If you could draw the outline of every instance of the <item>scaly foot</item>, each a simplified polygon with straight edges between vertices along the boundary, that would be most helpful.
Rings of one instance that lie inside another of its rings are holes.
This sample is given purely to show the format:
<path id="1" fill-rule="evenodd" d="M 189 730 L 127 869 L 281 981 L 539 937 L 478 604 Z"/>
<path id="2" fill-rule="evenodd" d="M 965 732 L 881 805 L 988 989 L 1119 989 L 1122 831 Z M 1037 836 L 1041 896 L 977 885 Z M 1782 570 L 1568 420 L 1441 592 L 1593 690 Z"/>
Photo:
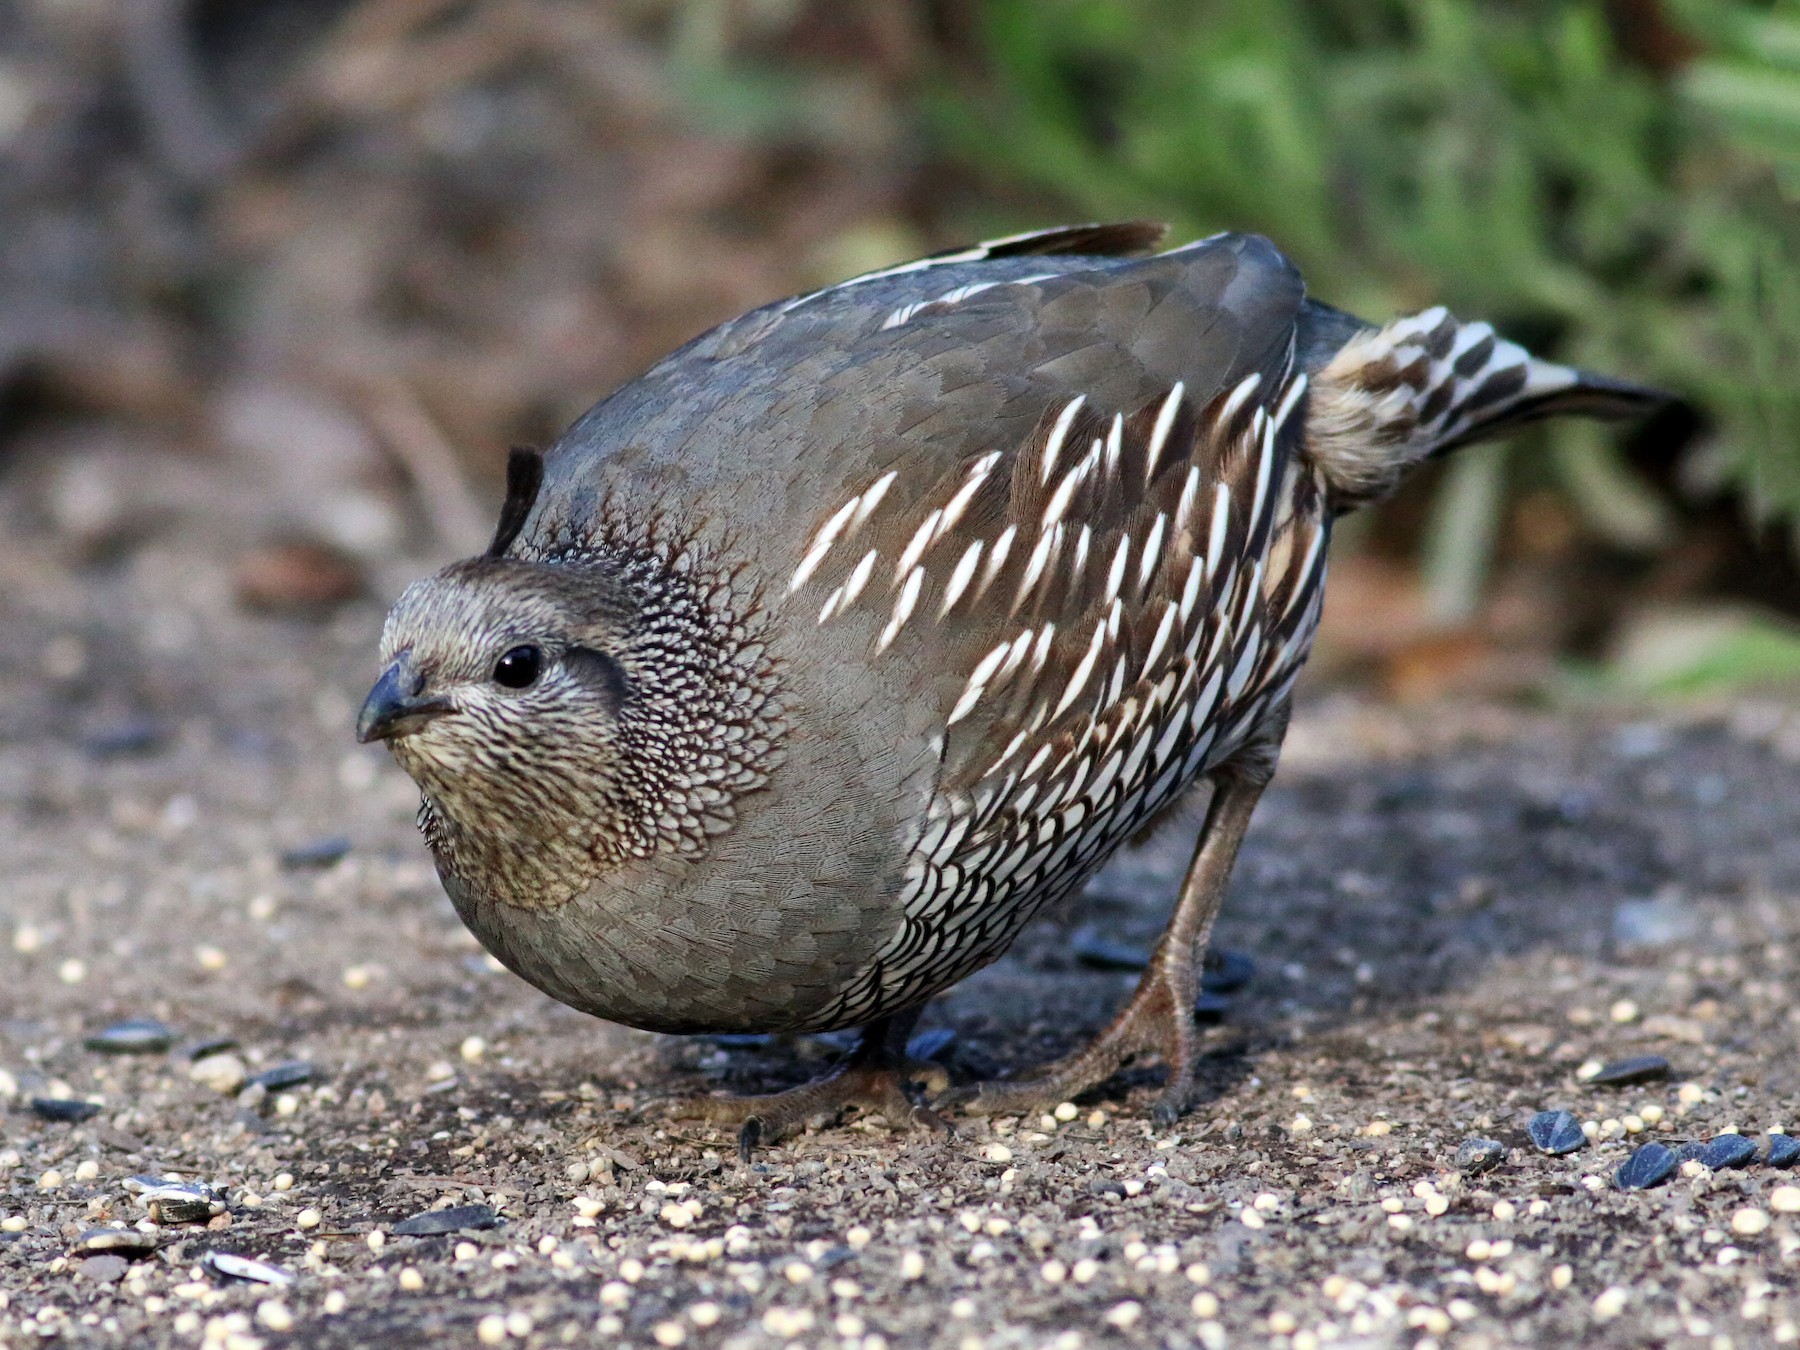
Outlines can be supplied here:
<path id="1" fill-rule="evenodd" d="M 940 1066 L 908 1060 L 904 1052 L 905 1035 L 917 1013 L 907 1016 L 903 1025 L 896 1018 L 864 1028 L 861 1045 L 845 1062 L 821 1079 L 778 1093 L 738 1096 L 694 1096 L 679 1099 L 669 1106 L 670 1114 L 740 1126 L 738 1142 L 740 1156 L 747 1161 L 760 1141 L 774 1139 L 813 1120 L 853 1107 L 883 1117 L 893 1128 L 913 1127 L 952 1132 L 950 1124 L 917 1100 L 909 1089 L 912 1083 L 941 1084 L 945 1079 Z"/>
<path id="2" fill-rule="evenodd" d="M 1148 1051 L 1158 1053 L 1169 1069 L 1166 1085 L 1153 1110 L 1153 1119 L 1162 1129 L 1172 1125 L 1185 1109 L 1193 1088 L 1196 1041 L 1191 992 L 1179 986 L 1191 981 L 1191 967 L 1185 972 L 1160 971 L 1154 965 L 1143 979 L 1131 1001 L 1095 1039 L 1080 1051 L 1033 1071 L 1030 1077 L 1018 1080 L 984 1083 L 948 1098 L 976 1115 L 1033 1114 L 1053 1108 L 1100 1084 L 1131 1059 Z"/>

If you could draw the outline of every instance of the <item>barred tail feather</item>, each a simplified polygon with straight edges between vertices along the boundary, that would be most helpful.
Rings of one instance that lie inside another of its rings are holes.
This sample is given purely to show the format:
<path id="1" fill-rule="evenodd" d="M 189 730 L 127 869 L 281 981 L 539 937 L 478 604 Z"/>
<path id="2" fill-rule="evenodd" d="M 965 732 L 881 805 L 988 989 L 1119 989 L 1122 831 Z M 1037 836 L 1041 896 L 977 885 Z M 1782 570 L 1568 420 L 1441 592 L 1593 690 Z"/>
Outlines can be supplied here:
<path id="1" fill-rule="evenodd" d="M 1642 415 L 1670 401 L 1658 391 L 1535 358 L 1523 348 L 1498 336 L 1488 323 L 1460 323 L 1440 306 L 1393 322 L 1380 329 L 1360 327 L 1314 373 L 1306 423 L 1309 450 L 1329 481 L 1338 511 L 1346 510 L 1389 493 L 1413 465 L 1475 441 L 1501 435 L 1527 422 L 1562 414 L 1619 419 Z M 1330 311 L 1320 325 L 1338 329 L 1345 317 Z"/>

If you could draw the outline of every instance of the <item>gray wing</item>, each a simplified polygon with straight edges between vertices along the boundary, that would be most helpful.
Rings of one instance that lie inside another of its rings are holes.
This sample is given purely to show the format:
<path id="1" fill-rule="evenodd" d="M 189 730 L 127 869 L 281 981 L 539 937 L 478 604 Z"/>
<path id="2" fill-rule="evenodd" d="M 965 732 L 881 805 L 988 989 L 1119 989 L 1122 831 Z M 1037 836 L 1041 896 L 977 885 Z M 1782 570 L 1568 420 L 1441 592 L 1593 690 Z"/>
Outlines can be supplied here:
<path id="1" fill-rule="evenodd" d="M 790 751 L 838 755 L 829 770 L 862 831 L 891 832 L 893 873 L 858 883 L 858 905 L 882 896 L 881 920 L 898 925 L 821 1025 L 848 1022 L 988 959 L 1029 911 L 1015 896 L 1050 898 L 1044 868 L 1093 858 L 1111 839 L 1051 811 L 1068 802 L 1038 790 L 1104 772 L 1115 794 L 1153 769 L 1165 797 L 1193 776 L 1196 741 L 1223 744 L 1214 712 L 1264 708 L 1306 617 L 1290 565 L 1263 572 L 1279 554 L 1315 568 L 1323 527 L 1295 525 L 1311 479 L 1295 452 L 1300 418 L 1294 335 L 1304 293 L 1293 267 L 1264 239 L 1227 235 L 1141 260 L 1079 254 L 944 260 L 768 307 L 705 335 L 596 407 L 548 454 L 544 487 L 515 547 L 529 557 L 581 546 L 608 520 L 651 531 L 670 521 L 752 577 L 796 707 Z M 1133 717 L 1192 717 L 1178 736 L 1141 739 L 1146 754 L 1122 763 Z M 951 941 L 970 922 L 982 931 L 957 962 L 927 961 L 925 944 Z M 982 870 L 966 850 L 1023 849 L 1003 867 Z M 962 874 L 993 884 L 980 896 L 957 889 Z M 1050 834 L 1017 832 L 1035 809 Z"/>
<path id="2" fill-rule="evenodd" d="M 549 548 L 596 517 L 602 496 L 621 496 L 637 515 L 670 503 L 694 504 L 732 529 L 771 571 L 872 471 L 901 470 L 895 500 L 921 490 L 971 456 L 1024 446 L 1050 407 L 1083 392 L 1096 407 L 1135 409 L 1179 380 L 1197 401 L 1285 358 L 1302 292 L 1297 275 L 1271 244 L 1248 236 L 1222 236 L 1140 261 L 1080 254 L 950 261 L 869 278 L 753 312 L 701 337 L 595 406 L 549 452 L 544 490 L 522 541 L 529 552 Z"/>

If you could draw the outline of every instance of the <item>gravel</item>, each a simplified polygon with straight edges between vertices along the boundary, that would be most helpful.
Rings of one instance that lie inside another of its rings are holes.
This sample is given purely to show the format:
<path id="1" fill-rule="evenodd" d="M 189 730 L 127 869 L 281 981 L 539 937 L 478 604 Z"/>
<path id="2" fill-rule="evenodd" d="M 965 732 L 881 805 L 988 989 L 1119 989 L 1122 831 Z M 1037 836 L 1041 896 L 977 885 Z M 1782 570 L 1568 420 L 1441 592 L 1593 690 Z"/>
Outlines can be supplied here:
<path id="1" fill-rule="evenodd" d="M 1196 1104 L 1172 1131 L 1151 1126 L 1158 1074 L 1144 1067 L 1041 1117 L 960 1120 L 949 1138 L 851 1118 L 736 1157 L 730 1132 L 664 1118 L 659 1103 L 683 1091 L 778 1088 L 820 1071 L 837 1051 L 823 1038 L 722 1043 L 632 1033 L 564 1010 L 497 968 L 458 924 L 413 831 L 410 785 L 347 731 L 373 655 L 381 606 L 357 600 L 318 624 L 241 614 L 230 602 L 231 533 L 254 500 L 224 496 L 200 533 L 157 536 L 122 565 L 89 566 L 23 534 L 0 539 L 0 854 L 9 881 L 0 948 L 0 1344 L 366 1346 L 375 1343 L 843 1348 L 1307 1345 L 1781 1345 L 1800 1337 L 1800 1187 L 1766 1160 L 1715 1172 L 1691 1159 L 1653 1189 L 1619 1189 L 1616 1173 L 1648 1145 L 1764 1136 L 1800 1119 L 1800 708 L 1777 700 L 1571 714 L 1467 705 L 1400 712 L 1339 693 L 1309 692 L 1220 920 L 1218 942 L 1255 960 L 1224 1025 L 1205 1028 Z M 1135 976 L 1084 964 L 1069 936 L 1083 925 L 1139 953 L 1151 948 L 1192 837 L 1178 822 L 927 1013 L 954 1079 L 1025 1068 L 1092 1035 Z M 128 1018 L 154 1018 L 238 1060 L 244 1082 L 297 1062 L 312 1068 L 231 1092 L 194 1079 L 183 1051 L 119 1055 L 85 1049 L 84 1038 Z M 1585 1148 L 1551 1157 L 1530 1146 L 1528 1123 L 1546 1105 L 1567 1110 Z M 1668 1081 L 1582 1082 L 1577 1067 L 1645 1056 L 1674 1065 Z M 164 730 L 140 751 L 95 755 L 83 738 L 139 717 Z M 292 1273 L 286 1288 L 226 1277 L 211 1252 Z M 336 861 L 283 866 L 298 840 L 351 839 Z M 85 1120 L 43 1120 L 36 1099 L 95 1105 Z M 141 1248 L 95 1245 L 92 1229 L 145 1234 Z M 379 574 L 389 592 L 426 565 L 415 558 Z M 401 1225 L 433 1213 L 446 1232 L 409 1238 Z M 475 1228 L 454 1215 L 471 1206 L 499 1221 Z M 1468 1140 L 1494 1165 L 1467 1170 Z"/>

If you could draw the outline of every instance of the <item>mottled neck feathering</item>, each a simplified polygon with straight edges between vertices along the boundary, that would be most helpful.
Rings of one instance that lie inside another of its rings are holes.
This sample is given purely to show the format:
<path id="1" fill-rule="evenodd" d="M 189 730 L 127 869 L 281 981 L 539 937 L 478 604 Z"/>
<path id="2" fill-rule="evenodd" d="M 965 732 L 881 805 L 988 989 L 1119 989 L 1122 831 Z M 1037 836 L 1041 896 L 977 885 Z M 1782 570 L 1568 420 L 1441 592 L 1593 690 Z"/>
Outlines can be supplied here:
<path id="1" fill-rule="evenodd" d="M 481 702 L 393 744 L 394 754 L 422 788 L 420 826 L 441 866 L 507 903 L 531 908 L 561 905 L 610 869 L 661 854 L 701 856 L 712 837 L 730 828 L 740 796 L 762 785 L 779 760 L 784 718 L 777 694 L 775 669 L 760 638 L 760 611 L 696 545 L 604 532 L 529 559 L 478 559 L 456 565 L 425 584 L 450 593 L 403 599 L 389 627 L 391 645 L 432 624 L 431 607 L 469 617 L 468 589 L 484 587 L 503 594 L 515 614 L 535 601 L 559 612 L 599 596 L 606 611 L 602 633 L 564 639 L 558 673 L 570 687 L 560 693 L 547 676 L 545 693 L 533 702 Z M 590 674 L 603 661 L 609 664 L 606 681 Z M 537 629 L 555 631 L 555 621 L 539 619 Z"/>

